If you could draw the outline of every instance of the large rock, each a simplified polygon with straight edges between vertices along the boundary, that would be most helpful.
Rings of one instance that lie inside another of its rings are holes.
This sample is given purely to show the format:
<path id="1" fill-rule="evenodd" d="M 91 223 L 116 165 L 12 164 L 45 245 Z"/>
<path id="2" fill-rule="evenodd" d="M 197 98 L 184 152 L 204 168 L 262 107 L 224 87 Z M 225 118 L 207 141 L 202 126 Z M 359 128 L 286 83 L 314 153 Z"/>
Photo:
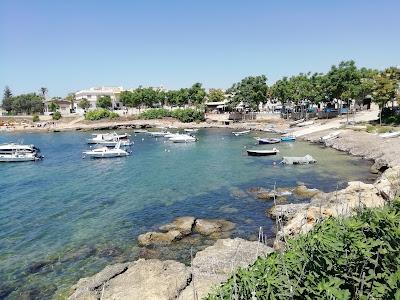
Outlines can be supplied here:
<path id="1" fill-rule="evenodd" d="M 400 186 L 400 166 L 395 166 L 397 167 L 390 168 L 383 172 L 383 173 L 379 179 L 378 179 L 374 185 L 379 192 L 382 197 L 386 200 L 390 200 L 394 199 L 398 194 L 399 196 Z"/>
<path id="2" fill-rule="evenodd" d="M 221 219 L 196 219 L 194 227 L 194 232 L 196 232 L 203 235 L 209 235 L 222 232 L 226 232 L 231 230 L 235 228 L 235 224 L 229 221 Z"/>
<path id="3" fill-rule="evenodd" d="M 181 290 L 185 288 L 191 277 L 189 270 L 184 264 L 174 261 L 146 260 L 140 259 L 132 263 L 120 264 L 106 267 L 104 270 L 91 277 L 82 279 L 73 287 L 75 291 L 69 298 L 71 300 L 99 300 L 97 299 L 110 300 L 138 299 L 145 300 L 161 300 L 176 299 Z"/>
<path id="4" fill-rule="evenodd" d="M 187 235 L 191 233 L 195 220 L 196 219 L 192 216 L 182 216 L 184 217 L 179 217 L 173 220 L 173 222 L 161 226 L 158 228 L 162 231 L 166 231 L 175 230 L 179 231 L 182 235 Z"/>
<path id="5" fill-rule="evenodd" d="M 180 231 L 176 230 L 171 230 L 165 233 L 161 232 L 149 232 L 139 235 L 138 238 L 139 245 L 143 246 L 156 245 L 167 245 L 172 243 L 173 242 L 182 238 L 182 235 Z"/>
<path id="6" fill-rule="evenodd" d="M 75 300 L 81 300 L 98 299 L 98 294 L 105 284 L 113 278 L 123 273 L 128 269 L 129 263 L 124 263 L 122 264 L 118 264 L 107 266 L 101 271 L 93 276 L 92 277 L 82 278 L 71 288 L 73 293 L 68 299 Z"/>
<path id="7" fill-rule="evenodd" d="M 297 196 L 299 198 L 310 198 L 321 192 L 317 189 L 312 189 L 308 188 L 304 185 L 300 185 L 293 189 L 293 194 Z"/>
<path id="8" fill-rule="evenodd" d="M 183 264 L 175 261 L 145 260 L 141 259 L 132 263 L 124 274 L 111 280 L 104 291 L 102 299 L 129 300 L 133 299 L 148 300 L 163 300 L 176 299 L 181 291 L 185 288 L 190 281 L 191 277 L 190 270 Z"/>
<path id="9" fill-rule="evenodd" d="M 192 282 L 183 290 L 178 299 L 189 300 L 201 299 L 207 295 L 211 290 L 227 279 L 238 267 L 245 267 L 253 263 L 259 256 L 263 256 L 273 251 L 273 249 L 257 241 L 253 242 L 248 241 L 238 238 L 233 239 L 225 239 L 219 240 L 212 246 L 208 247 L 204 250 L 197 253 L 192 263 Z M 194 295 L 198 296 L 195 299 Z"/>
<path id="10" fill-rule="evenodd" d="M 140 259 L 135 262 L 110 266 L 93 276 L 81 279 L 73 288 L 73 292 L 68 300 L 131 300 L 168 300 L 172 299 L 191 300 L 200 299 L 207 295 L 210 291 L 224 281 L 239 267 L 245 267 L 254 262 L 259 256 L 263 256 L 273 250 L 260 242 L 252 242 L 237 238 L 220 240 L 213 245 L 197 253 L 190 267 L 175 261 L 162 261 L 155 259 L 146 260 Z"/>
<path id="11" fill-rule="evenodd" d="M 293 204 L 275 205 L 267 211 L 267 216 L 268 214 L 271 218 L 275 219 L 279 218 L 286 221 L 289 220 L 295 216 L 298 212 L 303 210 L 310 205 L 307 203 L 291 203 Z"/>
<path id="12" fill-rule="evenodd" d="M 326 193 L 320 193 L 312 198 L 310 204 L 304 207 L 304 209 L 298 210 L 282 229 L 277 234 L 277 241 L 282 240 L 284 236 L 292 236 L 310 231 L 317 222 L 330 216 L 348 216 L 353 214 L 358 210 L 367 207 L 382 207 L 386 202 L 380 195 L 380 191 L 372 184 L 367 184 L 357 181 L 354 182 L 349 182 L 348 187 L 342 190 L 336 192 Z"/>

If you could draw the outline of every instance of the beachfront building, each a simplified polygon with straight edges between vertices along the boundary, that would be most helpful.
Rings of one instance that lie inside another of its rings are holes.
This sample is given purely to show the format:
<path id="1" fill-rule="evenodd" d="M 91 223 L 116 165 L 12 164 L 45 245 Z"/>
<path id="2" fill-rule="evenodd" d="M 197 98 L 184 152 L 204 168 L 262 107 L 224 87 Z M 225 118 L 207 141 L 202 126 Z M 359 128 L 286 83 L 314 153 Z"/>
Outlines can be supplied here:
<path id="1" fill-rule="evenodd" d="M 79 102 L 84 99 L 88 100 L 90 104 L 89 110 L 95 109 L 97 100 L 102 96 L 110 96 L 112 103 L 112 109 L 117 111 L 123 109 L 123 104 L 119 100 L 119 94 L 125 89 L 122 87 L 107 87 L 103 86 L 101 87 L 94 87 L 76 92 L 75 97 L 76 100 L 74 104 L 74 109 L 78 114 L 82 115 L 84 114 L 84 110 L 78 106 Z"/>
<path id="2" fill-rule="evenodd" d="M 74 113 L 73 108 L 70 102 L 70 101 L 60 98 L 53 99 L 55 98 L 51 99 L 47 99 L 43 102 L 44 104 L 44 114 L 47 115 L 51 115 L 53 112 L 50 108 L 51 103 L 54 103 L 58 105 L 58 107 L 57 111 L 59 111 L 60 112 L 62 116 L 68 116 Z"/>

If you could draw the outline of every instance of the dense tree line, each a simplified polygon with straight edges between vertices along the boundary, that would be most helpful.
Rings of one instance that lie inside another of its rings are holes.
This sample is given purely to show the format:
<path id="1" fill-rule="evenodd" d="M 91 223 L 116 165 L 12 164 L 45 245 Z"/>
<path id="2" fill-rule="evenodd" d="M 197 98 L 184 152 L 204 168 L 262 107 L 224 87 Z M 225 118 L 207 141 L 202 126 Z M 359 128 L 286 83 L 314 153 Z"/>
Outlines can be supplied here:
<path id="1" fill-rule="evenodd" d="M 359 103 L 369 94 L 382 110 L 391 102 L 399 101 L 399 94 L 400 72 L 399 68 L 390 67 L 382 71 L 357 67 L 354 61 L 344 61 L 331 67 L 327 73 L 302 73 L 289 77 L 284 77 L 269 86 L 265 75 L 247 77 L 231 86 L 226 92 L 220 89 L 210 89 L 207 94 L 201 83 L 195 83 L 191 87 L 165 91 L 161 89 L 140 87 L 131 91 L 123 91 L 120 95 L 120 100 L 126 107 L 145 108 L 154 108 L 166 106 L 182 107 L 187 106 L 199 106 L 206 101 L 219 102 L 228 98 L 230 108 L 234 110 L 240 102 L 246 109 L 257 111 L 259 103 L 265 103 L 270 99 L 286 105 L 297 105 L 307 102 L 312 103 L 327 102 L 336 99 L 344 102 L 354 100 Z M 39 95 L 33 93 L 21 95 L 14 97 L 8 87 L 5 87 L 2 108 L 10 113 L 40 113 L 43 109 L 42 100 L 46 98 L 47 88 L 40 88 Z M 109 108 L 113 105 L 108 95 L 97 100 L 96 106 L 100 108 Z M 85 110 L 90 107 L 89 101 L 82 99 L 78 105 Z M 66 98 L 73 104 L 75 100 L 74 94 L 70 94 Z"/>
<path id="2" fill-rule="evenodd" d="M 21 114 L 27 114 L 42 113 L 44 105 L 43 104 L 43 96 L 35 93 L 22 94 L 17 96 L 13 96 L 11 91 L 7 85 L 4 91 L 2 104 L 2 108 L 8 113 Z"/>
<path id="3" fill-rule="evenodd" d="M 161 107 L 165 105 L 171 106 L 199 105 L 205 102 L 206 92 L 201 83 L 196 83 L 189 88 L 182 88 L 178 90 L 172 90 L 166 91 L 149 87 L 147 88 L 140 87 L 132 91 L 123 91 L 120 95 L 120 100 L 126 107 L 134 107 L 139 109 L 145 107 L 155 108 L 156 107 Z"/>

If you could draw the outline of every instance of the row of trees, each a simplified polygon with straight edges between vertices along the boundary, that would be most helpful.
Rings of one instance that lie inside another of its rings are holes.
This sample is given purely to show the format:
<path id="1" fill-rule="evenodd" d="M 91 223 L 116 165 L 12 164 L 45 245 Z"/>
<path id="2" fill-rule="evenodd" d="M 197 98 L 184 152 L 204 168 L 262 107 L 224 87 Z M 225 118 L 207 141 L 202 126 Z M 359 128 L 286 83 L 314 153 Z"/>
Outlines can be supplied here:
<path id="1" fill-rule="evenodd" d="M 125 106 L 130 107 L 142 108 L 143 107 L 151 107 L 172 106 L 197 105 L 204 103 L 206 95 L 206 92 L 201 83 L 195 83 L 189 88 L 182 88 L 178 90 L 174 90 L 164 91 L 160 89 L 155 89 L 150 87 L 146 88 L 140 87 L 132 91 L 123 91 L 120 95 L 120 100 Z"/>
<path id="2" fill-rule="evenodd" d="M 140 87 L 132 91 L 125 91 L 120 94 L 120 100 L 125 106 L 139 108 L 148 107 L 152 108 L 166 106 L 198 106 L 207 101 L 218 102 L 222 101 L 227 97 L 231 98 L 229 104 L 232 109 L 242 102 L 245 106 L 252 110 L 257 110 L 259 103 L 264 103 L 273 99 L 284 104 L 289 103 L 300 104 L 306 101 L 313 103 L 338 99 L 345 101 L 353 100 L 362 101 L 367 95 L 371 95 L 376 103 L 383 109 L 388 103 L 399 99 L 400 69 L 392 67 L 382 71 L 357 67 L 354 61 L 344 61 L 333 67 L 326 73 L 302 73 L 289 77 L 284 77 L 268 87 L 266 75 L 247 77 L 231 86 L 226 92 L 220 89 L 210 89 L 207 94 L 201 83 L 195 83 L 189 88 L 184 88 L 166 91 L 159 89 Z M 40 94 L 28 94 L 12 97 L 11 91 L 6 87 L 3 100 L 3 108 L 8 111 L 31 113 L 41 111 L 40 99 L 44 99 L 47 92 L 47 88 L 40 88 Z M 102 108 L 110 108 L 112 104 L 111 98 L 107 95 L 98 99 L 96 106 Z M 77 104 L 85 110 L 91 106 L 87 99 L 83 99 Z M 75 100 L 74 93 L 66 96 L 72 104 Z"/>
<path id="3" fill-rule="evenodd" d="M 28 114 L 41 113 L 43 110 L 43 100 L 47 92 L 47 88 L 41 88 L 41 94 L 32 93 L 17 95 L 19 96 L 13 96 L 12 92 L 8 86 L 6 86 L 4 91 L 2 103 L 2 108 L 8 112 L 13 112 L 17 114 L 22 113 Z"/>

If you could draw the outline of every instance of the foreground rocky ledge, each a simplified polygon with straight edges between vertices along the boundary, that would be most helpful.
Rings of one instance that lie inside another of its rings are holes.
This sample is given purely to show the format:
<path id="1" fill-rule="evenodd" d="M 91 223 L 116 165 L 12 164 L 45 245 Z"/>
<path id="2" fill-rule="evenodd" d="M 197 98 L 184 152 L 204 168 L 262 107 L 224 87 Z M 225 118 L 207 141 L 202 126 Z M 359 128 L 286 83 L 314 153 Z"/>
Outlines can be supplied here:
<path id="1" fill-rule="evenodd" d="M 147 260 L 143 259 L 128 263 L 116 264 L 105 268 L 94 276 L 80 279 L 77 284 L 72 287 L 72 294 L 69 299 L 79 300 L 116 299 L 164 300 L 173 299 L 189 300 L 200 299 L 208 294 L 212 289 L 225 280 L 239 267 L 244 267 L 254 262 L 257 258 L 273 251 L 273 249 L 261 243 L 248 241 L 238 238 L 233 239 L 220 239 L 212 246 L 198 252 L 194 258 L 191 266 L 187 266 L 179 262 L 170 260 L 165 261 L 154 259 Z"/>
<path id="2" fill-rule="evenodd" d="M 315 224 L 325 218 L 332 216 L 348 216 L 353 214 L 358 210 L 366 207 L 370 208 L 383 206 L 386 202 L 392 200 L 400 191 L 400 139 L 384 139 L 376 135 L 350 130 L 343 130 L 338 137 L 324 142 L 326 146 L 374 161 L 373 170 L 381 174 L 373 184 L 367 184 L 359 181 L 349 182 L 347 188 L 329 193 L 319 193 L 312 197 L 309 203 L 281 205 L 276 205 L 266 213 L 277 219 L 278 228 L 277 237 L 274 247 L 278 249 L 284 246 L 282 242 L 288 237 L 307 232 L 311 230 Z M 306 136 L 306 140 L 313 142 L 319 142 L 321 137 L 329 132 L 323 132 Z"/>

